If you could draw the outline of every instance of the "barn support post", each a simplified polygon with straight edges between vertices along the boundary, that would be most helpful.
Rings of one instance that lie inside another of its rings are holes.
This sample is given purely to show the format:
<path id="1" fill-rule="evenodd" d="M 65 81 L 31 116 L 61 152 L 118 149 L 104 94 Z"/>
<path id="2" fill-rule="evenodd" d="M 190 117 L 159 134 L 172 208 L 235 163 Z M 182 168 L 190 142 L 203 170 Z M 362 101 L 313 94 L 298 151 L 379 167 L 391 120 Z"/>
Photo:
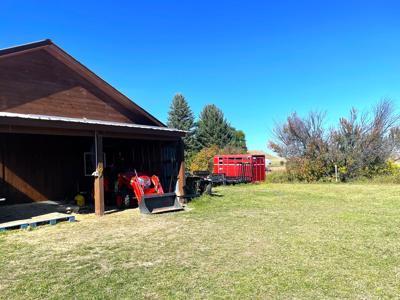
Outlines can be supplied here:
<path id="1" fill-rule="evenodd" d="M 184 149 L 184 144 L 181 138 L 180 141 L 178 143 L 178 154 L 180 165 L 179 164 L 178 183 L 178 187 L 177 196 L 180 197 L 184 197 L 185 195 L 184 189 L 185 183 L 185 168 Z"/>
<path id="2" fill-rule="evenodd" d="M 5 168 L 5 156 L 6 150 L 5 151 L 6 144 L 6 140 L 5 142 L 6 137 L 4 135 L 0 134 L 0 199 L 5 199 L 3 198 L 6 194 L 6 187 Z"/>
<path id="3" fill-rule="evenodd" d="M 96 168 L 94 184 L 95 216 L 103 216 L 105 207 L 104 194 L 104 182 L 103 173 L 104 165 L 103 144 L 103 140 L 102 136 L 95 132 L 95 148 L 96 164 Z"/>

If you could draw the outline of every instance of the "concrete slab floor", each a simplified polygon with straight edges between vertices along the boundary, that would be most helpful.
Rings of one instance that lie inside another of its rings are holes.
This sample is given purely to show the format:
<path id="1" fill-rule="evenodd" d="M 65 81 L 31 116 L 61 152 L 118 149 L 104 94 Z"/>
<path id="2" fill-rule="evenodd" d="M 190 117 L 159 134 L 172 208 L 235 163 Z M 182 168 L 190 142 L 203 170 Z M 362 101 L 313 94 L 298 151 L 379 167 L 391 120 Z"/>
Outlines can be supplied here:
<path id="1" fill-rule="evenodd" d="M 68 205 L 63 204 L 53 201 L 44 201 L 42 202 L 36 202 L 32 203 L 20 204 L 6 205 L 0 206 L 0 224 L 3 223 L 34 218 L 43 217 L 48 214 L 61 213 L 65 214 L 67 209 Z"/>

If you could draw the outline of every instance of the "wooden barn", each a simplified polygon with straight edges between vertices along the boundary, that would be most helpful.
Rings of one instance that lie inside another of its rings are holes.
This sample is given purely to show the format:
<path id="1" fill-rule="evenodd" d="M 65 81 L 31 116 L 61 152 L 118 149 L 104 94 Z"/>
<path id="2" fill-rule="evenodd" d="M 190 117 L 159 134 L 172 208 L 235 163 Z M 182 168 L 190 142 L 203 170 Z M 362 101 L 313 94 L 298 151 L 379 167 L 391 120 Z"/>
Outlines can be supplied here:
<path id="1" fill-rule="evenodd" d="M 23 203 L 50 200 L 61 201 L 72 198 L 79 192 L 94 193 L 96 215 L 104 215 L 104 208 L 110 200 L 105 197 L 108 188 L 104 183 L 105 173 L 111 168 L 123 169 L 158 175 L 165 191 L 175 191 L 176 187 L 181 195 L 183 194 L 184 176 L 183 146 L 182 141 L 185 132 L 168 128 L 153 116 L 118 91 L 48 39 L 47 40 L 0 50 L 0 197 L 3 204 Z"/>

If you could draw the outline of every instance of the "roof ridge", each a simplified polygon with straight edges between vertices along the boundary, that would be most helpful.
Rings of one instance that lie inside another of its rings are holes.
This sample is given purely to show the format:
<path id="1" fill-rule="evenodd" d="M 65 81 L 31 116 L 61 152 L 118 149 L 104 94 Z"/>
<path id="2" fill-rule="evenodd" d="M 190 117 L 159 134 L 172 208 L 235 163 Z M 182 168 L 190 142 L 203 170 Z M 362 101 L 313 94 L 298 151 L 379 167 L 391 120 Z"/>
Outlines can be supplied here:
<path id="1" fill-rule="evenodd" d="M 47 46 L 45 45 L 50 45 L 54 44 L 51 39 L 45 39 L 37 41 L 36 41 L 18 45 L 13 46 L 4 48 L 0 48 L 0 55 L 3 55 L 15 52 L 31 49 L 38 47 Z"/>

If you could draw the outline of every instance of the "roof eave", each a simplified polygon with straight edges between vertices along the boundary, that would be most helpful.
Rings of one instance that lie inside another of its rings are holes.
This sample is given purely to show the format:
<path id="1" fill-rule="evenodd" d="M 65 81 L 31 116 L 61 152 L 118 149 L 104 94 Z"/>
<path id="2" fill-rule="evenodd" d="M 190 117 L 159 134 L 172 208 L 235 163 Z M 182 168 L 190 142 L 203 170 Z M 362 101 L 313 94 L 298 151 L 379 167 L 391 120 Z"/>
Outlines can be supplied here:
<path id="1" fill-rule="evenodd" d="M 39 125 L 42 127 L 52 127 L 53 125 L 57 127 L 61 126 L 63 128 L 84 128 L 90 130 L 96 130 L 96 129 L 115 132 L 119 131 L 128 132 L 130 131 L 135 132 L 139 131 L 154 134 L 170 135 L 182 137 L 186 136 L 186 131 L 165 127 L 127 123 L 115 122 L 98 120 L 73 118 L 56 116 L 27 114 L 23 114 L 6 112 L 0 112 L 0 124 L 7 125 L 30 124 L 35 125 Z"/>

